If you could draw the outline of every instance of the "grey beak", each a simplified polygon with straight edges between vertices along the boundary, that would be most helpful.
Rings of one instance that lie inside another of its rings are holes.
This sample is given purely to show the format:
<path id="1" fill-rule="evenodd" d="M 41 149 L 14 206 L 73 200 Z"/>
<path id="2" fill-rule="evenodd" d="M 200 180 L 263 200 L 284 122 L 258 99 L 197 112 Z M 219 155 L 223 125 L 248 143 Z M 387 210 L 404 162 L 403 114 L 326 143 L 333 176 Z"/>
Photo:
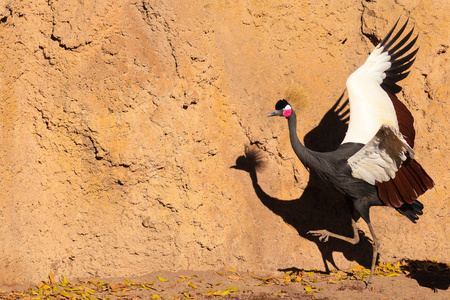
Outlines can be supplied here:
<path id="1" fill-rule="evenodd" d="M 272 112 L 267 115 L 267 117 L 280 116 L 282 115 L 282 111 L 278 110 L 276 110 Z"/>

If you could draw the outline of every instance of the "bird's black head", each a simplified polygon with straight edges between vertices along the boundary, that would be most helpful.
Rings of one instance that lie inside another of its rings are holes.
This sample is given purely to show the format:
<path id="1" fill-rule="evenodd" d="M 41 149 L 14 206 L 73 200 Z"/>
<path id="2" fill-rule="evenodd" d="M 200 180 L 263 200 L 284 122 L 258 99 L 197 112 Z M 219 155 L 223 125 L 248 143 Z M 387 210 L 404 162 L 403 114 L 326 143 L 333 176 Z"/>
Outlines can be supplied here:
<path id="1" fill-rule="evenodd" d="M 287 118 L 292 114 L 292 108 L 288 102 L 284 99 L 282 99 L 277 102 L 275 106 L 275 111 L 272 112 L 267 115 L 268 117 L 277 116 L 283 116 Z"/>

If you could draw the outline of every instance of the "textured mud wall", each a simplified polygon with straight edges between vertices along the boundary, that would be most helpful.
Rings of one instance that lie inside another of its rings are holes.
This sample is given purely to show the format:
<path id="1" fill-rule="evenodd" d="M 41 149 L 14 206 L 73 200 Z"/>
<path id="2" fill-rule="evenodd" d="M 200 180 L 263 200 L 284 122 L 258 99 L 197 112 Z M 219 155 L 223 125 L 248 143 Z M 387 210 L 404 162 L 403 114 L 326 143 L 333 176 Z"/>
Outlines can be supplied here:
<path id="1" fill-rule="evenodd" d="M 324 244 L 305 234 L 310 229 L 326 229 L 343 234 L 351 234 L 350 219 L 341 198 L 309 175 L 291 150 L 285 120 L 265 118 L 277 100 L 290 91 L 306 93 L 308 100 L 299 112 L 299 134 L 312 149 L 329 150 L 338 144 L 343 132 L 334 107 L 344 91 L 346 77 L 362 63 L 373 46 L 372 41 L 382 38 L 400 15 L 405 19 L 409 12 L 419 36 L 420 52 L 400 96 L 415 116 L 417 133 L 416 148 L 417 157 L 436 182 L 436 187 L 424 195 L 425 213 L 416 226 L 386 207 L 372 209 L 373 223 L 381 240 L 380 257 L 382 261 L 408 258 L 449 260 L 449 125 L 449 66 L 450 6 L 448 1 L 244 1 L 102 1 L 0 1 L 0 211 L 0 284 L 43 280 L 51 269 L 58 276 L 74 277 L 139 275 L 158 270 L 214 269 L 229 265 L 241 270 L 272 272 L 289 267 L 325 269 L 324 264 L 345 267 L 370 261 L 371 246 L 364 234 L 360 245 L 350 246 L 334 241 Z M 243 170 L 230 168 L 243 153 L 245 144 L 254 144 L 263 151 L 268 165 L 256 182 Z M 362 222 L 359 228 L 368 231 Z"/>

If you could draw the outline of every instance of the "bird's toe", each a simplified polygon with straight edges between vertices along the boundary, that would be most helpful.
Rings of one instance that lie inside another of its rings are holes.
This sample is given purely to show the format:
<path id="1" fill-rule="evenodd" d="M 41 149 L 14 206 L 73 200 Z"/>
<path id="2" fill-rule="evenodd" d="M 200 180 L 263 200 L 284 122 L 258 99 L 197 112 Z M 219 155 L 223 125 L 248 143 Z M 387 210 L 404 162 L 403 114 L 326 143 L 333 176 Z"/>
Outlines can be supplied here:
<path id="1" fill-rule="evenodd" d="M 308 234 L 310 234 L 314 236 L 318 236 L 319 240 L 323 242 L 327 242 L 329 238 L 329 232 L 326 230 L 311 230 L 313 231 L 308 231 Z"/>
<path id="2" fill-rule="evenodd" d="M 369 282 L 366 284 L 365 291 L 374 292 L 374 287 L 371 282 Z"/>

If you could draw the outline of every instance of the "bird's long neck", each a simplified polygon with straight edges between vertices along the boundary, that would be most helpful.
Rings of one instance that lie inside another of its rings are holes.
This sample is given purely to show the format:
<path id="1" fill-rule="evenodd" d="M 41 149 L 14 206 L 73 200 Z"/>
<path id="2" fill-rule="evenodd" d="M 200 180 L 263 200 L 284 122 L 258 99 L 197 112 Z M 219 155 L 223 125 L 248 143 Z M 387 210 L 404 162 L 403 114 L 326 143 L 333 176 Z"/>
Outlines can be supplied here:
<path id="1" fill-rule="evenodd" d="M 313 154 L 316 153 L 305 147 L 299 140 L 296 129 L 297 127 L 297 120 L 296 115 L 293 110 L 291 114 L 288 118 L 289 134 L 292 147 L 294 151 L 298 157 L 305 167 L 312 169 L 319 172 L 320 166 L 319 160 L 317 156 Z"/>

